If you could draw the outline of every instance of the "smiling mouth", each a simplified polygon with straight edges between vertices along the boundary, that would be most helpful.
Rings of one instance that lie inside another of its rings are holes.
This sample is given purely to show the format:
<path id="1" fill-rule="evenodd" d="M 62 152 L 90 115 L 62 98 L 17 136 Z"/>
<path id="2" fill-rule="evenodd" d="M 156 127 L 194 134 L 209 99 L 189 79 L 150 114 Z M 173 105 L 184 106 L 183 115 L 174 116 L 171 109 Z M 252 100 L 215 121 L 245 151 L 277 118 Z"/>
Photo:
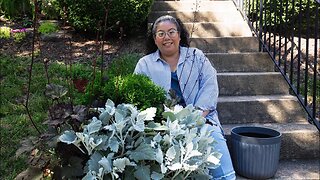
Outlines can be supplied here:
<path id="1" fill-rule="evenodd" d="M 163 43 L 164 46 L 169 46 L 173 44 L 173 42 L 166 42 L 168 43 Z"/>

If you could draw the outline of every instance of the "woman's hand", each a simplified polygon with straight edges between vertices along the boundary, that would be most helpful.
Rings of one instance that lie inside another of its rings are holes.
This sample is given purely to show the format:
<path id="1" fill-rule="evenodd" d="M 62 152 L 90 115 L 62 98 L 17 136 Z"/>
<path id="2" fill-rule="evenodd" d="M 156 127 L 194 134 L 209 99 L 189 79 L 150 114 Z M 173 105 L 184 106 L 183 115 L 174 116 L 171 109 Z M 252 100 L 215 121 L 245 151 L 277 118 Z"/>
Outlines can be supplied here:
<path id="1" fill-rule="evenodd" d="M 203 110 L 202 116 L 205 117 L 208 115 L 209 111 L 210 110 L 205 110 L 204 112 Z M 206 118 L 206 122 L 205 123 L 210 125 L 213 126 L 213 123 L 207 119 Z"/>
<path id="2" fill-rule="evenodd" d="M 209 111 L 210 110 L 205 110 L 204 112 L 203 110 L 202 116 L 205 117 L 208 115 Z"/>

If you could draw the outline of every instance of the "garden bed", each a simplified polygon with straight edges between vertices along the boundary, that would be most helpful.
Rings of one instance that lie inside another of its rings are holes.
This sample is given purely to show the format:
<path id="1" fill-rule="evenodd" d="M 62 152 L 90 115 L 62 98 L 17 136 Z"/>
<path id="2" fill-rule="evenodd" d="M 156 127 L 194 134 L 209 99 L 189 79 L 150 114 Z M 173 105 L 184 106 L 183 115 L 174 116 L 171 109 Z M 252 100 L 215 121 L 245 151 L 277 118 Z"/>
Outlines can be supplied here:
<path id="1" fill-rule="evenodd" d="M 100 42 L 96 41 L 96 38 L 92 35 L 88 35 L 77 32 L 69 26 L 61 27 L 59 33 L 54 37 L 47 40 L 39 39 L 41 40 L 36 43 L 35 47 L 41 55 L 37 59 L 42 59 L 46 58 L 49 60 L 55 60 L 62 61 L 67 59 L 71 59 L 73 61 L 91 61 L 93 57 L 100 56 L 101 46 Z M 116 55 L 126 53 L 145 53 L 145 39 L 143 32 L 136 36 L 120 38 L 106 37 L 104 49 L 105 55 Z M 0 54 L 7 55 L 11 55 L 25 57 L 31 56 L 32 48 L 32 29 L 27 27 L 27 35 L 25 39 L 18 43 L 11 39 L 0 39 Z M 0 27 L 6 26 L 12 29 L 19 29 L 23 27 L 18 22 L 16 23 L 4 21 L 0 21 Z M 107 59 L 111 57 L 106 56 Z"/>
<path id="2" fill-rule="evenodd" d="M 1 147 L 0 154 L 1 158 L 0 169 L 0 179 L 13 179 L 21 172 L 27 168 L 28 156 L 23 156 L 15 157 L 16 151 L 21 146 L 20 142 L 25 138 L 39 135 L 31 123 L 21 101 L 27 92 L 28 84 L 28 70 L 31 63 L 30 59 L 32 52 L 32 28 L 26 29 L 26 37 L 20 42 L 15 42 L 13 38 L 7 39 L 0 39 L 0 49 L 1 69 L 0 73 L 1 87 L 1 108 L 0 112 L 1 122 L 0 126 L 1 138 Z M 60 35 L 45 41 L 41 40 L 36 42 L 35 47 L 35 62 L 32 73 L 30 105 L 31 116 L 41 132 L 45 132 L 46 125 L 41 124 L 47 119 L 48 101 L 43 97 L 45 84 L 47 83 L 42 62 L 76 63 L 91 64 L 93 60 L 101 55 L 101 45 L 94 37 L 78 33 L 71 28 L 67 27 L 60 27 Z M 109 37 L 105 40 L 104 53 L 105 62 L 110 62 L 113 58 L 122 54 L 135 53 L 144 53 L 145 49 L 144 42 L 145 38 L 143 34 L 132 37 L 126 37 L 121 39 Z M 14 29 L 22 29 L 21 22 L 10 22 L 0 19 L 0 27 L 5 26 Z M 58 82 L 63 83 L 64 79 L 56 75 L 61 73 L 61 69 L 50 68 L 51 78 L 52 82 Z"/>

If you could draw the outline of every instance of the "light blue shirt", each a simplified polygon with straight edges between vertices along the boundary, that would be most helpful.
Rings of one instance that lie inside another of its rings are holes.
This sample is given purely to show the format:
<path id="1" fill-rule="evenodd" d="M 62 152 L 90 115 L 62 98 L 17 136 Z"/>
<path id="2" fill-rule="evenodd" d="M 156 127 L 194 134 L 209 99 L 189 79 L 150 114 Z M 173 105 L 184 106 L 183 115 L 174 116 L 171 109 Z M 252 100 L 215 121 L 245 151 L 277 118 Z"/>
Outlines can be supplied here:
<path id="1" fill-rule="evenodd" d="M 180 47 L 180 55 L 177 67 L 177 73 L 182 94 L 187 105 L 191 104 L 203 110 L 208 110 L 210 111 L 206 118 L 220 125 L 216 109 L 218 96 L 218 90 L 217 75 L 216 71 L 202 51 L 196 48 L 186 47 Z M 164 88 L 168 92 L 171 87 L 171 72 L 169 64 L 165 61 L 160 58 L 160 53 L 158 49 L 156 52 L 152 53 L 141 58 L 137 64 L 134 73 L 143 74 L 151 78 L 154 83 Z"/>

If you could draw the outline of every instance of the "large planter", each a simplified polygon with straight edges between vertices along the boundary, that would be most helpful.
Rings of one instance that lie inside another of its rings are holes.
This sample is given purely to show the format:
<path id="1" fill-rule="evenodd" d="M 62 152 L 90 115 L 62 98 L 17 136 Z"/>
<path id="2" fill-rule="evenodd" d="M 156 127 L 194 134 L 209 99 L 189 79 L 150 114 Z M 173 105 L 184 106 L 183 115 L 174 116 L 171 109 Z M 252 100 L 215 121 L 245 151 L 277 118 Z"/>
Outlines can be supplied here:
<path id="1" fill-rule="evenodd" d="M 281 133 L 275 130 L 263 127 L 258 127 L 240 126 L 232 129 L 231 132 L 231 143 L 232 147 L 231 154 L 235 171 L 240 175 L 248 178 L 255 179 L 266 179 L 274 176 L 278 168 L 281 140 Z"/>

